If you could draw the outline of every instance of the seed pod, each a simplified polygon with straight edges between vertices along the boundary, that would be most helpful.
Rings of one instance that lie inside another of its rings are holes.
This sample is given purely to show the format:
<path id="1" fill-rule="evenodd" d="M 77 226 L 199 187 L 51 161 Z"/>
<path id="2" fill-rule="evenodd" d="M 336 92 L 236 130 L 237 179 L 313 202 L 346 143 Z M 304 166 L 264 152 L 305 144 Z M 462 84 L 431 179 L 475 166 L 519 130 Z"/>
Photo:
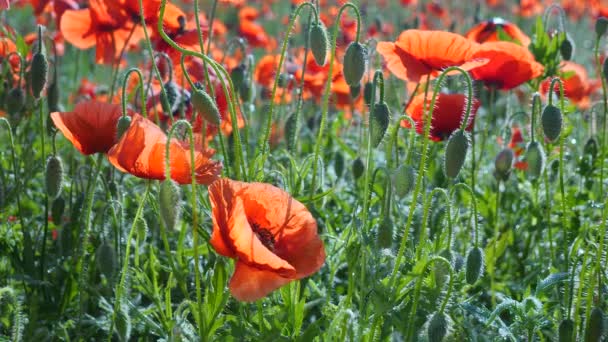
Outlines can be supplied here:
<path id="1" fill-rule="evenodd" d="M 246 74 L 246 65 L 241 63 L 231 71 L 230 75 L 234 88 L 240 90 L 245 80 Z"/>
<path id="2" fill-rule="evenodd" d="M 469 144 L 469 135 L 463 130 L 456 130 L 450 137 L 446 146 L 444 164 L 444 172 L 447 177 L 453 179 L 457 177 L 464 164 Z"/>
<path id="3" fill-rule="evenodd" d="M 595 25 L 595 30 L 598 39 L 603 35 L 604 35 L 606 31 L 608 28 L 608 18 L 604 17 L 599 17 L 596 22 Z"/>
<path id="4" fill-rule="evenodd" d="M 161 183 L 159 194 L 159 205 L 161 217 L 167 229 L 171 230 L 176 228 L 181 213 L 180 198 L 180 190 L 177 184 L 172 180 L 166 180 Z"/>
<path id="5" fill-rule="evenodd" d="M 337 177 L 339 178 L 343 175 L 344 169 L 344 158 L 340 152 L 336 150 L 334 158 L 334 170 Z"/>
<path id="6" fill-rule="evenodd" d="M 484 266 L 484 258 L 483 251 L 478 247 L 473 247 L 469 252 L 467 256 L 465 277 L 468 284 L 474 284 L 479 278 L 482 275 Z"/>
<path id="7" fill-rule="evenodd" d="M 389 125 L 390 119 L 390 111 L 386 102 L 381 102 L 374 105 L 374 109 L 370 116 L 371 142 L 373 148 L 377 147 L 384 137 Z"/>
<path id="8" fill-rule="evenodd" d="M 25 94 L 22 89 L 18 87 L 14 87 L 9 91 L 5 100 L 6 102 L 6 107 L 9 114 L 15 114 L 21 111 L 25 105 Z"/>
<path id="9" fill-rule="evenodd" d="M 376 242 L 379 248 L 384 249 L 388 249 L 392 248 L 393 241 L 394 237 L 394 226 L 393 222 L 389 216 L 385 216 L 378 227 L 378 232 L 376 238 L 377 238 Z"/>
<path id="10" fill-rule="evenodd" d="M 120 117 L 117 123 L 116 138 L 118 142 L 126 131 L 127 131 L 131 124 L 132 118 L 129 116 L 125 115 Z"/>
<path id="11" fill-rule="evenodd" d="M 560 109 L 555 106 L 551 105 L 547 105 L 544 109 L 542 113 L 541 120 L 541 125 L 544 133 L 547 138 L 550 142 L 555 142 L 559 136 L 561 132 L 563 119 Z"/>
<path id="12" fill-rule="evenodd" d="M 600 342 L 604 332 L 604 317 L 603 313 L 601 309 L 596 307 L 592 309 L 590 316 L 588 324 L 588 328 L 585 335 L 585 342 Z"/>
<path id="13" fill-rule="evenodd" d="M 30 68 L 31 82 L 30 81 L 32 94 L 34 98 L 39 99 L 42 91 L 46 85 L 48 77 L 48 62 L 46 57 L 42 52 L 38 52 L 33 55 Z"/>
<path id="14" fill-rule="evenodd" d="M 117 266 L 117 261 L 115 252 L 113 247 L 108 242 L 104 242 L 99 245 L 96 251 L 96 262 L 101 274 L 102 274 L 108 279 L 112 279 L 115 273 Z"/>
<path id="15" fill-rule="evenodd" d="M 354 175 L 355 180 L 359 179 L 362 176 L 365 169 L 365 166 L 363 162 L 360 157 L 357 157 L 354 161 L 352 167 L 353 177 Z"/>
<path id="16" fill-rule="evenodd" d="M 561 321 L 561 322 L 558 329 L 558 341 L 561 342 L 574 342 L 573 336 L 574 328 L 574 324 L 573 320 L 569 319 L 565 319 Z"/>
<path id="17" fill-rule="evenodd" d="M 496 155 L 495 162 L 495 176 L 500 180 L 507 180 L 509 176 L 511 171 L 514 158 L 514 154 L 513 150 L 509 148 L 505 148 Z"/>
<path id="18" fill-rule="evenodd" d="M 163 85 L 165 91 L 166 97 L 161 91 L 161 105 L 165 115 L 170 115 L 178 109 L 179 101 L 180 103 L 181 97 L 178 85 L 171 81 L 167 82 Z"/>
<path id="19" fill-rule="evenodd" d="M 221 116 L 218 108 L 215 102 L 207 92 L 201 87 L 195 86 L 192 90 L 192 94 L 191 99 L 193 107 L 203 118 L 215 126 L 219 126 L 221 122 Z"/>
<path id="20" fill-rule="evenodd" d="M 350 85 L 349 87 L 351 99 L 355 99 L 360 96 L 361 91 L 361 87 L 360 84 L 355 84 L 357 85 Z"/>
<path id="21" fill-rule="evenodd" d="M 329 47 L 329 41 L 327 31 L 325 25 L 320 21 L 314 21 L 310 28 L 309 37 L 309 41 L 310 49 L 314 57 L 316 64 L 320 66 L 324 66 L 326 64 L 327 54 Z"/>
<path id="22" fill-rule="evenodd" d="M 53 155 L 48 157 L 46 167 L 46 188 L 49 199 L 54 199 L 58 197 L 61 192 L 62 187 L 63 175 L 63 166 L 61 160 L 58 156 Z"/>
<path id="23" fill-rule="evenodd" d="M 65 201 L 62 196 L 58 196 L 53 202 L 51 206 L 51 216 L 53 221 L 57 226 L 61 224 L 62 218 L 65 208 Z"/>
<path id="24" fill-rule="evenodd" d="M 429 342 L 441 342 L 446 336 L 448 332 L 448 318 L 444 313 L 436 312 L 432 317 L 428 325 L 427 333 Z"/>
<path id="25" fill-rule="evenodd" d="M 351 42 L 347 48 L 344 56 L 343 69 L 344 77 L 348 85 L 354 85 L 359 84 L 365 72 L 366 67 L 367 53 L 367 49 L 363 45 L 358 42 Z"/>
<path id="26" fill-rule="evenodd" d="M 396 169 L 393 175 L 393 184 L 395 192 L 401 198 L 405 197 L 408 193 L 412 191 L 415 181 L 415 171 L 413 167 L 409 165 L 404 164 Z"/>
<path id="27" fill-rule="evenodd" d="M 563 60 L 568 61 L 570 60 L 573 54 L 574 48 L 572 41 L 567 36 L 562 42 L 560 46 L 560 56 L 561 54 Z"/>
<path id="28" fill-rule="evenodd" d="M 545 164 L 545 154 L 543 149 L 539 142 L 535 141 L 529 143 L 526 150 L 525 155 L 525 159 L 528 165 L 527 170 L 528 178 L 533 179 L 537 179 L 542 174 Z"/>
<path id="29" fill-rule="evenodd" d="M 369 82 L 369 81 L 365 83 L 364 88 L 364 101 L 367 106 L 370 106 L 372 99 L 373 90 L 373 86 L 372 82 Z"/>

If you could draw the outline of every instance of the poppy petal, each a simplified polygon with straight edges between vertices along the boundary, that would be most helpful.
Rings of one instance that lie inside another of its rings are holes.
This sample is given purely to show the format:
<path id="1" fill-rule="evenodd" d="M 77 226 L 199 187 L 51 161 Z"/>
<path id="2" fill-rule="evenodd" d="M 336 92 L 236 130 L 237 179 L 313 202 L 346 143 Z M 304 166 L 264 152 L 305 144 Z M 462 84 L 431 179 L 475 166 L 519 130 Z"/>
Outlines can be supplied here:
<path id="1" fill-rule="evenodd" d="M 90 11 L 89 9 L 82 9 L 80 10 L 66 10 L 61 18 L 60 27 L 61 32 L 64 38 L 73 45 L 80 49 L 87 49 L 96 45 L 96 36 L 90 33 L 92 22 Z"/>
<path id="2" fill-rule="evenodd" d="M 253 302 L 266 296 L 273 291 L 290 282 L 292 279 L 282 277 L 274 272 L 257 268 L 249 265 L 243 262 L 237 261 L 234 273 L 229 284 L 229 288 L 233 296 L 238 300 L 248 302 Z"/>

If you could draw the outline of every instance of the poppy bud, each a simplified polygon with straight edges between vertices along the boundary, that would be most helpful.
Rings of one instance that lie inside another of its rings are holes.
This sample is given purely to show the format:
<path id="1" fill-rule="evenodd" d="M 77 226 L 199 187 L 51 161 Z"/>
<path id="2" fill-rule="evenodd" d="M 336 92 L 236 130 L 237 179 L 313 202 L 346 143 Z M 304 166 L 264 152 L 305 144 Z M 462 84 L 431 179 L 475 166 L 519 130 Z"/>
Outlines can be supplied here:
<path id="1" fill-rule="evenodd" d="M 46 187 L 48 196 L 50 199 L 54 199 L 58 197 L 60 193 L 62 188 L 63 174 L 63 166 L 60 158 L 56 156 L 52 155 L 47 159 L 46 170 Z"/>
<path id="2" fill-rule="evenodd" d="M 367 49 L 363 45 L 358 42 L 352 42 L 348 46 L 344 56 L 343 69 L 344 77 L 348 85 L 354 85 L 359 84 L 365 72 L 366 66 L 367 53 Z"/>
<path id="3" fill-rule="evenodd" d="M 244 81 L 246 82 L 243 82 L 240 88 L 239 94 L 243 102 L 251 102 L 255 95 L 255 89 L 249 81 Z"/>
<path id="4" fill-rule="evenodd" d="M 177 85 L 174 82 L 170 81 L 163 85 L 165 92 L 165 96 L 161 91 L 161 105 L 165 115 L 170 115 L 177 110 L 179 104 L 180 98 L 180 92 Z"/>
<path id="5" fill-rule="evenodd" d="M 389 125 L 390 119 L 390 111 L 385 101 L 375 104 L 372 112 L 370 116 L 371 141 L 372 147 L 377 147 L 384 137 Z"/>
<path id="6" fill-rule="evenodd" d="M 234 88 L 240 90 L 245 79 L 246 73 L 246 67 L 245 65 L 241 63 L 231 71 L 230 75 Z"/>
<path id="7" fill-rule="evenodd" d="M 390 249 L 392 246 L 394 237 L 393 233 L 394 229 L 394 224 L 389 216 L 385 216 L 382 220 L 378 228 L 378 232 L 376 238 L 377 238 L 376 242 L 379 248 L 386 249 Z"/>
<path id="8" fill-rule="evenodd" d="M 413 189 L 415 181 L 415 171 L 412 166 L 404 164 L 397 168 L 394 173 L 392 183 L 393 183 L 395 192 L 399 197 L 403 198 Z"/>
<path id="9" fill-rule="evenodd" d="M 588 323 L 588 329 L 585 335 L 585 341 L 590 342 L 597 342 L 601 341 L 604 331 L 604 317 L 603 313 L 601 309 L 597 307 L 594 307 L 591 312 Z"/>
<path id="10" fill-rule="evenodd" d="M 119 141 L 124 133 L 127 131 L 131 124 L 132 118 L 129 116 L 125 115 L 120 117 L 117 123 L 116 140 L 117 141 Z"/>
<path id="11" fill-rule="evenodd" d="M 360 157 L 357 157 L 354 161 L 352 167 L 353 177 L 354 175 L 355 180 L 359 179 L 362 176 L 365 169 L 365 166 L 363 162 Z"/>
<path id="12" fill-rule="evenodd" d="M 221 116 L 218 108 L 215 102 L 207 92 L 201 87 L 195 86 L 192 90 L 192 94 L 191 98 L 192 104 L 194 108 L 203 118 L 209 122 L 214 125 L 219 126 L 221 121 Z"/>
<path id="13" fill-rule="evenodd" d="M 572 41 L 567 37 L 562 41 L 562 42 L 560 46 L 560 56 L 561 54 L 563 60 L 568 61 L 570 60 L 573 54 L 574 48 Z"/>
<path id="14" fill-rule="evenodd" d="M 47 99 L 49 112 L 54 112 L 59 111 L 59 89 L 56 81 L 53 81 L 48 85 L 47 90 Z"/>
<path id="15" fill-rule="evenodd" d="M 372 99 L 373 90 L 373 86 L 372 82 L 369 82 L 369 81 L 365 83 L 364 88 L 364 101 L 367 106 L 370 106 Z"/>
<path id="16" fill-rule="evenodd" d="M 592 137 L 587 140 L 583 150 L 584 154 L 588 155 L 594 158 L 597 156 L 599 150 L 598 145 L 598 143 L 595 137 Z"/>
<path id="17" fill-rule="evenodd" d="M 102 274 L 108 279 L 112 279 L 117 268 L 117 264 L 116 255 L 114 249 L 110 244 L 104 242 L 100 245 L 99 245 L 95 253 L 97 266 L 101 274 Z"/>
<path id="18" fill-rule="evenodd" d="M 282 74 L 279 74 L 278 85 L 281 88 L 285 88 L 289 86 L 289 84 L 293 78 L 293 76 L 289 74 L 284 73 L 280 73 Z"/>
<path id="19" fill-rule="evenodd" d="M 175 229 L 181 213 L 180 198 L 180 190 L 177 184 L 172 180 L 166 180 L 161 183 L 159 194 L 159 206 L 161 217 L 166 227 L 170 230 Z"/>
<path id="20" fill-rule="evenodd" d="M 22 110 L 25 105 L 25 94 L 23 90 L 19 87 L 15 87 L 10 90 L 9 91 L 6 98 L 6 107 L 8 112 L 12 114 L 18 113 Z"/>
<path id="21" fill-rule="evenodd" d="M 428 336 L 428 342 L 439 342 L 443 341 L 448 332 L 448 320 L 445 314 L 440 312 L 436 312 L 432 317 L 429 323 L 427 332 Z"/>
<path id="22" fill-rule="evenodd" d="M 604 35 L 606 31 L 608 28 L 608 18 L 604 17 L 599 17 L 596 22 L 595 25 L 595 30 L 598 39 L 603 35 Z"/>
<path id="23" fill-rule="evenodd" d="M 541 145 L 536 141 L 529 143 L 526 150 L 525 155 L 525 159 L 528 165 L 527 171 L 529 179 L 534 179 L 538 178 L 541 174 L 544 168 L 545 164 L 545 154 L 543 149 Z"/>
<path id="24" fill-rule="evenodd" d="M 62 196 L 58 196 L 53 202 L 51 206 L 51 215 L 52 219 L 55 224 L 56 225 L 60 225 L 65 208 L 65 201 Z"/>
<path id="25" fill-rule="evenodd" d="M 120 305 L 119 309 L 116 313 L 116 331 L 119 337 L 119 341 L 128 341 L 130 338 L 132 324 L 131 326 L 131 319 L 129 314 L 127 305 Z"/>
<path id="26" fill-rule="evenodd" d="M 484 258 L 483 251 L 478 247 L 473 247 L 469 252 L 467 256 L 465 277 L 468 284 L 472 285 L 477 281 L 483 272 L 484 264 Z"/>
<path id="27" fill-rule="evenodd" d="M 602 74 L 605 80 L 608 82 L 608 58 L 605 58 L 603 62 L 602 69 Z"/>
<path id="28" fill-rule="evenodd" d="M 453 179 L 457 177 L 464 164 L 469 144 L 469 138 L 467 133 L 463 130 L 459 129 L 452 134 L 449 139 L 446 146 L 444 162 L 444 172 L 446 176 Z"/>
<path id="29" fill-rule="evenodd" d="M 349 85 L 350 95 L 352 99 L 356 99 L 360 94 L 361 92 L 361 88 L 360 84 L 356 84 L 358 85 Z"/>
<path id="30" fill-rule="evenodd" d="M 334 170 L 337 177 L 340 178 L 342 175 L 344 171 L 344 158 L 340 152 L 336 151 L 334 159 Z"/>
<path id="31" fill-rule="evenodd" d="M 574 328 L 574 324 L 573 320 L 569 319 L 565 319 L 561 321 L 561 322 L 558 329 L 558 341 L 561 342 L 574 342 L 573 336 Z"/>
<path id="32" fill-rule="evenodd" d="M 434 264 L 435 282 L 438 287 L 442 286 L 448 281 L 449 277 L 449 267 L 443 262 L 435 262 Z M 449 249 L 444 249 L 439 255 L 444 258 L 453 266 L 454 259 L 452 251 Z"/>
<path id="33" fill-rule="evenodd" d="M 32 58 L 30 70 L 31 80 L 31 88 L 32 94 L 34 98 L 39 99 L 42 91 L 46 85 L 47 81 L 48 73 L 48 62 L 46 57 L 42 52 L 37 52 Z"/>
<path id="34" fill-rule="evenodd" d="M 514 154 L 513 150 L 509 148 L 506 148 L 499 152 L 495 159 L 495 176 L 500 180 L 505 180 L 509 177 L 511 170 L 514 158 Z"/>
<path id="35" fill-rule="evenodd" d="M 561 132 L 562 126 L 562 114 L 559 108 L 555 106 L 551 105 L 547 105 L 544 109 L 541 118 L 541 125 L 544 133 L 546 137 L 550 142 L 554 142 L 559 136 Z"/>
<path id="36" fill-rule="evenodd" d="M 310 28 L 309 37 L 309 42 L 310 48 L 316 63 L 320 66 L 324 66 L 326 64 L 327 54 L 329 47 L 329 41 L 327 31 L 322 21 L 314 21 Z"/>

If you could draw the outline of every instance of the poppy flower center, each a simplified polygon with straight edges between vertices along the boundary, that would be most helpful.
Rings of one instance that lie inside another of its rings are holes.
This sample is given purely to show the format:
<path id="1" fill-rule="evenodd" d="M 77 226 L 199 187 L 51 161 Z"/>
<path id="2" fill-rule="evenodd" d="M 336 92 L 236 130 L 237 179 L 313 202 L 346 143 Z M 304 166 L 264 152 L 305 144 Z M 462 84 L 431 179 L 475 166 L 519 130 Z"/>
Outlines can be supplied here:
<path id="1" fill-rule="evenodd" d="M 267 229 L 260 226 L 259 224 L 255 223 L 251 223 L 251 228 L 252 226 L 253 231 L 261 242 L 266 247 L 271 251 L 274 252 L 275 244 L 275 239 L 272 233 Z"/>

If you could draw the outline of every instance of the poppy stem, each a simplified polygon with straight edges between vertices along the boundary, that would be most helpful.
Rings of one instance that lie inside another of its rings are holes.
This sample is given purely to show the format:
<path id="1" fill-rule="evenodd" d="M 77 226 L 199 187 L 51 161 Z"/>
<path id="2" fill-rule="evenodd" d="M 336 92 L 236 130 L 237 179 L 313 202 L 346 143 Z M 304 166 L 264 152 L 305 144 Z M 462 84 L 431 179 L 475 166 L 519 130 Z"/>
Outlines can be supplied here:
<path id="1" fill-rule="evenodd" d="M 127 100 L 127 82 L 132 73 L 136 73 L 139 78 L 140 94 L 142 102 L 142 108 L 141 110 L 144 117 L 146 118 L 148 117 L 146 107 L 147 102 L 145 93 L 144 88 L 144 80 L 141 71 L 137 68 L 129 68 L 123 77 L 122 90 L 122 115 L 123 117 L 127 116 L 126 104 Z"/>
<path id="2" fill-rule="evenodd" d="M 477 203 L 475 195 L 471 187 L 465 183 L 460 182 L 456 184 L 451 188 L 450 193 L 450 197 L 454 196 L 455 192 L 458 188 L 462 188 L 468 192 L 471 198 L 471 205 L 473 221 L 475 238 L 474 241 L 474 247 L 479 247 L 479 235 L 478 222 Z"/>
<path id="3" fill-rule="evenodd" d="M 537 91 L 533 94 L 532 101 L 532 110 L 530 119 L 531 121 L 531 142 L 535 142 L 535 123 L 537 114 L 537 110 L 539 113 L 541 110 L 542 105 L 540 95 Z"/>
<path id="4" fill-rule="evenodd" d="M 420 234 L 418 240 L 418 244 L 416 250 L 416 260 L 420 260 L 425 246 L 426 246 L 427 234 L 427 230 L 428 218 L 432 201 L 434 197 L 437 193 L 441 194 L 445 201 L 446 205 L 446 209 L 450 210 L 450 199 L 448 194 L 445 189 L 439 188 L 434 188 L 426 199 L 423 208 L 423 217 L 420 229 Z M 437 240 L 441 240 L 441 235 L 442 231 L 437 233 Z M 451 245 L 451 236 L 448 241 Z M 450 236 L 451 234 L 451 227 L 447 227 L 450 229 Z M 451 218 L 448 220 L 451 221 Z"/>

